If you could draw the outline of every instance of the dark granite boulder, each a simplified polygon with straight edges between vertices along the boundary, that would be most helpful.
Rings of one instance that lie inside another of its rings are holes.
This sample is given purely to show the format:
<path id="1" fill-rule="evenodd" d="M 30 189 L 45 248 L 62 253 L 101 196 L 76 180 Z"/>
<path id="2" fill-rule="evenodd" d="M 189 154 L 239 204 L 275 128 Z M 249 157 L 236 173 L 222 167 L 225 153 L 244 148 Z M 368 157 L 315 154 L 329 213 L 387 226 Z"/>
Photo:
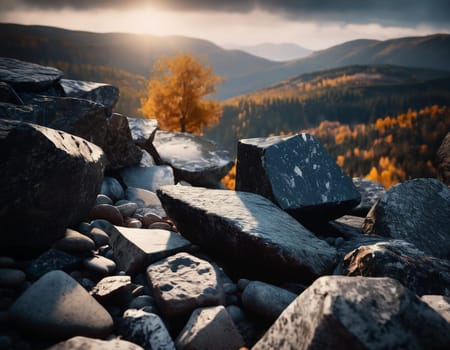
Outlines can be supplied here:
<path id="1" fill-rule="evenodd" d="M 238 144 L 238 154 L 236 182 L 236 190 L 257 193 L 268 198 L 297 219 L 304 222 L 311 222 L 319 220 L 327 221 L 341 216 L 360 202 L 361 196 L 349 177 L 342 171 L 319 142 L 312 136 L 308 134 L 300 134 L 295 136 L 285 137 L 281 136 L 240 140 Z"/>
<path id="2" fill-rule="evenodd" d="M 429 349 L 447 349 L 450 344 L 450 325 L 446 320 L 418 298 L 415 294 L 404 287 L 396 280 L 388 278 L 378 278 L 326 276 L 317 280 L 288 306 L 267 332 L 252 349 L 256 350 L 267 349 Z"/>
<path id="3" fill-rule="evenodd" d="M 100 148 L 82 139 L 66 133 L 36 125 L 16 121 L 0 120 L 0 161 L 2 165 L 0 173 L 0 220 L 1 224 L 0 245 L 2 252 L 19 253 L 29 250 L 38 251 L 49 247 L 54 241 L 63 236 L 67 227 L 78 223 L 87 216 L 101 187 L 104 167 L 104 154 Z"/>
<path id="4" fill-rule="evenodd" d="M 119 98 L 119 89 L 116 87 L 108 84 L 92 82 L 72 80 L 66 79 L 61 79 L 60 83 L 67 97 L 74 97 L 88 100 L 104 105 L 110 113 L 111 113 Z"/>
<path id="5" fill-rule="evenodd" d="M 437 166 L 438 174 L 438 178 L 447 185 L 450 186 L 450 131 L 444 139 L 437 153 L 437 160 L 438 164 Z"/>
<path id="6" fill-rule="evenodd" d="M 395 241 L 382 242 L 366 246 L 361 246 L 355 250 L 347 254 L 344 259 L 344 274 L 351 276 L 378 277 L 390 277 L 399 281 L 406 287 L 418 295 L 433 294 L 450 295 L 450 261 L 436 258 L 428 256 L 416 248 L 411 244 L 404 241 L 394 240 Z"/>
<path id="7" fill-rule="evenodd" d="M 10 85 L 4 82 L 0 82 L 0 102 L 7 103 L 9 103 L 19 105 L 23 105 L 23 101 L 21 99 Z"/>
<path id="8" fill-rule="evenodd" d="M 395 186 L 388 190 L 371 210 L 366 218 L 363 229 L 365 233 L 378 235 L 408 241 L 427 254 L 444 259 L 450 259 L 450 189 L 440 181 L 433 179 L 415 179 Z"/>
<path id="9" fill-rule="evenodd" d="M 309 282 L 333 269 L 336 251 L 325 242 L 319 239 L 290 216 L 264 197 L 251 193 L 222 190 L 213 190 L 196 187 L 180 186 L 166 186 L 156 191 L 167 213 L 175 222 L 180 232 L 192 242 L 201 246 L 208 253 L 224 261 L 235 273 L 267 281 L 281 280 L 291 280 Z"/>
<path id="10" fill-rule="evenodd" d="M 41 92 L 46 90 L 51 87 L 59 81 L 63 74 L 61 71 L 55 68 L 43 66 L 37 64 L 26 62 L 11 58 L 4 57 L 0 57 L 0 80 L 9 84 L 18 92 L 26 91 L 27 92 Z"/>
<path id="11" fill-rule="evenodd" d="M 157 131 L 153 143 L 162 163 L 170 165 L 174 170 L 174 175 L 178 181 L 183 180 L 198 186 L 209 186 L 214 185 L 222 179 L 229 171 L 233 165 L 233 160 L 228 151 L 220 149 L 217 144 L 202 137 L 187 133 L 162 131 Z"/>

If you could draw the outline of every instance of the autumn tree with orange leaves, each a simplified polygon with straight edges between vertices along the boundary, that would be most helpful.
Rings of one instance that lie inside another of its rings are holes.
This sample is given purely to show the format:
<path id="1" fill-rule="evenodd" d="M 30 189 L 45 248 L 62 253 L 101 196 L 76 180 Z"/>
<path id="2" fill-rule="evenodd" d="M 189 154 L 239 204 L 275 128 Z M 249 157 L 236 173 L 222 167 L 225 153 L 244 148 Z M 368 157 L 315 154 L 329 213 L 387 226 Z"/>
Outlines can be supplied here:
<path id="1" fill-rule="evenodd" d="M 224 80 L 215 74 L 210 67 L 203 63 L 200 59 L 186 53 L 176 55 L 170 58 L 164 58 L 157 61 L 153 68 L 153 73 L 147 87 L 147 97 L 142 99 L 140 111 L 148 117 L 157 119 L 162 129 L 200 134 L 203 128 L 211 126 L 218 122 L 222 114 L 222 104 L 212 99 L 204 98 L 216 92 L 216 85 Z"/>

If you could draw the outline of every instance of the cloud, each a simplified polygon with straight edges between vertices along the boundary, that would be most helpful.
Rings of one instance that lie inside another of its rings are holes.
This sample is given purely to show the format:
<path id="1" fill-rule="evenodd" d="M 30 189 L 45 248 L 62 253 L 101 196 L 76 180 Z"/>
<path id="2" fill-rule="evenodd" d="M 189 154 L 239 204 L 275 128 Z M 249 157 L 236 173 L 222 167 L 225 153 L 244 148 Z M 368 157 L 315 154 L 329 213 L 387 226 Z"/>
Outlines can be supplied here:
<path id="1" fill-rule="evenodd" d="M 318 20 L 351 23 L 378 23 L 384 25 L 393 25 L 411 27 L 419 25 L 443 25 L 450 26 L 450 0 L 444 0 L 312 0 L 188 0 L 61 0 L 42 0 L 38 1 L 26 0 L 4 0 L 4 9 L 30 8 L 35 9 L 57 9 L 70 8 L 75 10 L 102 9 L 114 9 L 135 8 L 145 6 L 150 6 L 173 11 L 201 11 L 216 12 L 249 13 L 256 9 L 266 12 L 279 14 L 292 20 Z"/>

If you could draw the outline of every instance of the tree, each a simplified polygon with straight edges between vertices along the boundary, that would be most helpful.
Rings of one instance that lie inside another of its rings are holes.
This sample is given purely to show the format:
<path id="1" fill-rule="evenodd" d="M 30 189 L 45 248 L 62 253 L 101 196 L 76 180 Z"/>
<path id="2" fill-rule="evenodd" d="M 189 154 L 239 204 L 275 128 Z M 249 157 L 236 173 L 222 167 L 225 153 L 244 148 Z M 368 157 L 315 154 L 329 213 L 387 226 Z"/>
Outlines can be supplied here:
<path id="1" fill-rule="evenodd" d="M 147 87 L 147 97 L 141 100 L 141 106 L 140 111 L 146 116 L 158 119 L 161 128 L 176 131 L 195 133 L 200 133 L 204 127 L 212 126 L 218 122 L 222 113 L 222 105 L 216 101 L 204 97 L 216 92 L 216 84 L 223 82 L 222 78 L 214 74 L 211 68 L 190 54 L 178 54 L 171 58 L 164 58 L 157 61 L 153 68 L 153 73 Z"/>

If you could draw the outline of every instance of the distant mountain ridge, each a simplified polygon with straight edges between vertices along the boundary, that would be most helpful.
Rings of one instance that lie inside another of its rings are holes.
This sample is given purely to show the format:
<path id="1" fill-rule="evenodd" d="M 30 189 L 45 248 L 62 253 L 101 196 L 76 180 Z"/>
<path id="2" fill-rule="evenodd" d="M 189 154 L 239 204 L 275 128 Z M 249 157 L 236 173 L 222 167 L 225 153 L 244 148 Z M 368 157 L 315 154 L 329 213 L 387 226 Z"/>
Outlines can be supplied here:
<path id="1" fill-rule="evenodd" d="M 302 58 L 307 56 L 313 52 L 313 51 L 292 43 L 283 43 L 279 44 L 271 43 L 262 43 L 262 44 L 246 46 L 232 45 L 226 45 L 225 47 L 229 49 L 237 49 L 259 57 L 265 58 L 274 61 L 287 61 Z"/>
<path id="2" fill-rule="evenodd" d="M 412 67 L 420 67 L 450 71 L 450 35 L 440 34 L 414 38 L 403 38 L 384 41 L 368 40 L 357 40 L 334 46 L 328 49 L 316 52 L 304 58 L 286 62 L 276 62 L 254 56 L 238 50 L 226 50 L 206 40 L 178 36 L 164 37 L 119 33 L 96 33 L 75 31 L 43 26 L 30 26 L 0 23 L 0 56 L 12 57 L 43 64 L 50 62 L 58 62 L 71 64 L 110 67 L 148 78 L 153 64 L 160 55 L 170 55 L 176 52 L 187 51 L 206 58 L 216 73 L 224 77 L 226 81 L 221 86 L 217 96 L 220 100 L 261 89 L 298 74 L 356 64 L 391 64 Z"/>

